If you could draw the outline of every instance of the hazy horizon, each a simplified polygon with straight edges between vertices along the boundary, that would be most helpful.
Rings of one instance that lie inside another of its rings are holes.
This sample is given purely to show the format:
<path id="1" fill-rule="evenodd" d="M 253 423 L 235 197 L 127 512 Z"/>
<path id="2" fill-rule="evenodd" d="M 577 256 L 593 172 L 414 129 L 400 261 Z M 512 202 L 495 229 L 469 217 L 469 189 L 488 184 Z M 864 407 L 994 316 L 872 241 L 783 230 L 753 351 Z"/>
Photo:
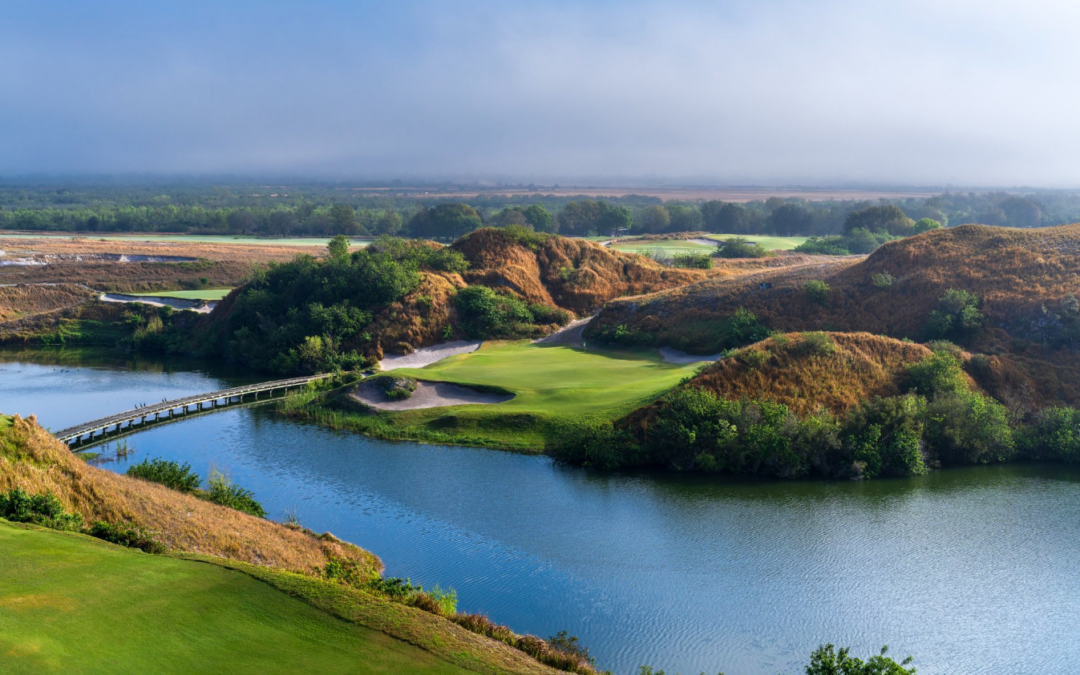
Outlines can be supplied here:
<path id="1" fill-rule="evenodd" d="M 1059 1 L 1025 3 L 916 0 L 894 8 L 844 0 L 740 2 L 497 2 L 469 0 L 451 5 L 421 0 L 393 4 L 326 2 L 303 6 L 279 2 L 111 3 L 79 6 L 15 0 L 0 6 L 0 176 L 185 176 L 293 177 L 306 180 L 407 180 L 507 183 L 925 187 L 963 189 L 1080 187 L 1080 166 L 1070 160 L 1080 149 L 1070 118 L 1080 96 L 1068 87 L 1080 49 L 1070 38 L 1080 7 Z"/>

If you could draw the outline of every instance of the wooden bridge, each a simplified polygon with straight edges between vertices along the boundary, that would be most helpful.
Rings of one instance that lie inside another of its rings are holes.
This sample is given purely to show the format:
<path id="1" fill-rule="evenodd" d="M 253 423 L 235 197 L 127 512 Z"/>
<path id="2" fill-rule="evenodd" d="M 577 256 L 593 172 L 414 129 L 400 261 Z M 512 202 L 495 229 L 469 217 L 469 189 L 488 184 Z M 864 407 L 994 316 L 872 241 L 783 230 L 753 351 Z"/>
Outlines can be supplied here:
<path id="1" fill-rule="evenodd" d="M 331 377 L 330 373 L 319 375 L 260 383 L 200 394 L 141 407 L 67 428 L 54 433 L 58 439 L 74 446 L 93 441 L 98 434 L 102 436 L 126 433 L 145 426 L 204 410 L 204 405 L 209 404 L 211 409 L 244 403 L 244 396 L 258 400 L 259 394 L 268 393 L 270 398 L 279 391 L 286 395 L 290 389 L 305 388 L 309 383 Z"/>

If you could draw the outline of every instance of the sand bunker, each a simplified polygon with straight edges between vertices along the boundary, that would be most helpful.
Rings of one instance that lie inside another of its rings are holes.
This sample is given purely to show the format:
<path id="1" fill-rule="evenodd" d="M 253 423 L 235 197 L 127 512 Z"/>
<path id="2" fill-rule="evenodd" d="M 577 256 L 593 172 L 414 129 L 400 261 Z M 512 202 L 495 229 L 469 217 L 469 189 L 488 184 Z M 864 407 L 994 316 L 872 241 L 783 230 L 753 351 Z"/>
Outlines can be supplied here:
<path id="1" fill-rule="evenodd" d="M 482 341 L 453 341 L 434 346 L 419 349 L 408 355 L 394 355 L 386 356 L 380 363 L 380 367 L 383 372 L 389 371 L 399 368 L 422 368 L 442 360 L 451 356 L 468 353 L 475 351 L 482 345 Z"/>
<path id="2" fill-rule="evenodd" d="M 420 381 L 410 398 L 401 400 L 387 400 L 383 389 L 375 382 L 368 380 L 359 384 L 350 395 L 353 399 L 378 410 L 397 411 L 464 405 L 503 403 L 512 399 L 514 395 L 483 392 L 467 387 L 448 383 Z"/>
<path id="3" fill-rule="evenodd" d="M 592 320 L 592 316 L 573 321 L 557 331 L 547 336 L 532 341 L 536 344 L 564 344 L 579 347 L 583 345 L 583 332 L 588 323 Z"/>
<path id="4" fill-rule="evenodd" d="M 178 310 L 186 310 L 201 313 L 210 313 L 219 301 L 212 300 L 208 301 L 154 296 L 136 296 L 117 293 L 103 293 L 99 299 L 104 302 L 132 303 L 131 302 L 146 304 L 159 307 L 168 306 Z"/>
<path id="5" fill-rule="evenodd" d="M 715 248 L 719 246 L 719 242 L 714 240 L 701 238 L 692 238 L 685 240 L 689 243 L 704 245 L 713 247 Z"/>
<path id="6" fill-rule="evenodd" d="M 721 358 L 724 354 L 704 355 L 693 355 L 666 347 L 661 347 L 659 350 L 660 354 L 665 362 L 676 364 L 688 364 L 700 362 L 714 362 Z"/>

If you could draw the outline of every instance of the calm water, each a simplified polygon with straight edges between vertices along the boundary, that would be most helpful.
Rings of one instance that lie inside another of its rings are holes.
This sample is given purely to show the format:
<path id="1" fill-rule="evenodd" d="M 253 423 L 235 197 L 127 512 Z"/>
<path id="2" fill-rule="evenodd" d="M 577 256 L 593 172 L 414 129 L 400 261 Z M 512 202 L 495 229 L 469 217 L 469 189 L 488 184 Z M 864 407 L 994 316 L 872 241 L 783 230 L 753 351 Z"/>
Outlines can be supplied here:
<path id="1" fill-rule="evenodd" d="M 644 663 L 688 673 L 725 671 L 729 675 L 794 674 L 817 643 L 830 640 L 866 652 L 888 643 L 894 655 L 914 654 L 921 675 L 1080 673 L 1080 472 L 1059 466 L 1019 466 L 950 470 L 919 479 L 857 483 L 731 481 L 666 474 L 604 475 L 559 466 L 543 458 L 474 449 L 383 442 L 279 419 L 263 409 L 243 407 L 152 429 L 127 438 L 137 451 L 131 461 L 155 456 L 185 461 L 204 474 L 213 466 L 228 471 L 237 482 L 254 490 L 273 518 L 294 507 L 305 525 L 339 535 L 379 554 L 389 574 L 457 589 L 463 610 L 481 611 L 519 631 L 547 636 L 563 628 L 581 637 L 604 667 L 628 674 Z M 185 363 L 111 361 L 0 352 L 0 411 L 38 415 L 43 424 L 56 429 L 128 407 L 251 380 L 250 375 Z M 125 462 L 101 464 L 122 472 Z"/>

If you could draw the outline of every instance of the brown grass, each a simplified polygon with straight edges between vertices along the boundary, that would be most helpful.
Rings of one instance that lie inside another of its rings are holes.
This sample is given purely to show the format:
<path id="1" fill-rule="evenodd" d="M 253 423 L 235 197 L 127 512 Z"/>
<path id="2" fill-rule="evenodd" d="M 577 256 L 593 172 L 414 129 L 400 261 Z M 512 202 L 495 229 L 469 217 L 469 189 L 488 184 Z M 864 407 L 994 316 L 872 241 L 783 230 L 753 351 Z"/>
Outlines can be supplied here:
<path id="1" fill-rule="evenodd" d="M 1031 328 L 1044 316 L 1043 307 L 1057 308 L 1068 293 L 1080 295 L 1080 225 L 1024 230 L 969 225 L 936 231 L 887 244 L 863 260 L 847 258 L 803 264 L 731 277 L 709 279 L 680 289 L 610 303 L 601 314 L 597 323 L 633 327 L 651 334 L 659 344 L 673 344 L 689 325 L 705 325 L 731 315 L 738 307 L 746 307 L 772 328 L 785 331 L 823 330 L 871 333 L 920 339 L 928 316 L 937 307 L 938 299 L 950 288 L 972 291 L 981 297 L 986 327 L 968 347 L 973 352 L 989 354 L 997 358 L 979 383 L 1000 399 L 1027 399 L 1034 405 L 1080 402 L 1080 357 L 1068 350 L 1050 350 L 1038 344 Z M 831 286 L 827 305 L 813 302 L 801 288 L 810 279 L 821 279 Z M 877 288 L 872 282 L 873 274 L 887 272 L 897 279 L 889 288 Z M 683 344 L 690 352 L 707 347 Z"/>
<path id="2" fill-rule="evenodd" d="M 0 287 L 0 323 L 15 320 L 42 313 L 53 312 L 78 305 L 94 298 L 96 294 L 90 289 L 77 284 L 60 284 L 53 286 L 22 286 Z"/>
<path id="3" fill-rule="evenodd" d="M 201 500 L 158 485 L 89 466 L 38 425 L 33 417 L 24 420 L 16 416 L 9 427 L 0 429 L 0 491 L 18 487 L 32 493 L 51 492 L 71 511 L 81 514 L 85 521 L 134 522 L 156 532 L 162 541 L 172 549 L 305 573 L 321 568 L 333 557 L 359 561 L 370 572 L 382 572 L 382 563 L 375 555 L 329 536 L 324 538 Z"/>

